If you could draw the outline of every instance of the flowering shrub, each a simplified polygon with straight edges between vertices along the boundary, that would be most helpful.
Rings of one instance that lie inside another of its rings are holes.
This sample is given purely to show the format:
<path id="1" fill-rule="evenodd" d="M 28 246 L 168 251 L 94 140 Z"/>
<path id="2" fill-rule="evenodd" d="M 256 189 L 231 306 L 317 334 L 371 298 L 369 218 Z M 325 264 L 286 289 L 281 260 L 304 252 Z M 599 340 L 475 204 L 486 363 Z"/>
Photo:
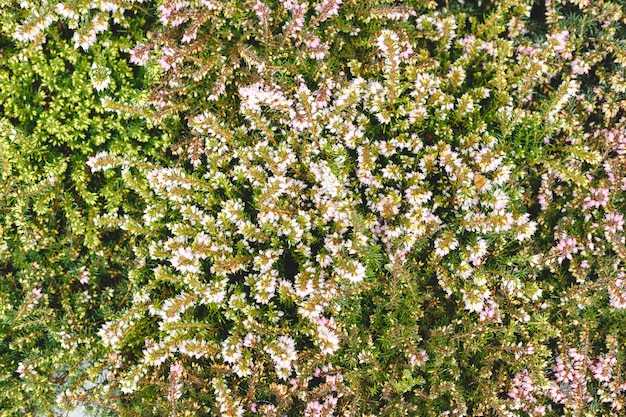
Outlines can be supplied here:
<path id="1" fill-rule="evenodd" d="M 118 309 L 128 304 L 128 284 L 124 278 L 129 262 L 129 242 L 120 235 L 102 233 L 94 227 L 93 216 L 132 197 L 119 189 L 119 179 L 110 177 L 95 181 L 90 175 L 85 164 L 89 156 L 99 150 L 106 149 L 128 155 L 141 155 L 159 160 L 168 140 L 163 132 L 163 140 L 140 118 L 108 112 L 101 102 L 105 97 L 122 102 L 135 100 L 141 93 L 134 90 L 142 82 L 120 53 L 133 40 L 112 35 L 103 36 L 90 55 L 77 51 L 62 31 L 49 29 L 47 41 L 38 50 L 19 47 L 9 42 L 10 31 L 0 33 L 0 110 L 0 171 L 2 186 L 0 201 L 0 359 L 0 415 L 30 415 L 52 409 L 61 388 L 78 390 L 96 380 L 98 373 L 85 367 L 104 354 L 96 329 Z M 10 14 L 3 10 L 0 14 L 5 18 Z"/>
<path id="2" fill-rule="evenodd" d="M 155 5 L 154 16 L 124 15 L 121 6 L 98 4 L 92 8 L 117 13 L 119 22 L 157 21 L 148 36 L 127 49 L 129 63 L 144 69 L 149 85 L 136 85 L 136 99 L 104 100 L 121 117 L 139 115 L 161 129 L 180 133 L 181 138 L 159 159 L 160 137 L 148 138 L 154 152 L 136 146 L 91 148 L 86 163 L 91 183 L 101 185 L 105 203 L 93 211 L 93 233 L 120 235 L 118 242 L 101 242 L 104 248 L 116 248 L 128 302 L 108 303 L 110 314 L 85 313 L 85 331 L 96 330 L 103 346 L 93 353 L 91 375 L 106 375 L 98 384 L 68 386 L 56 397 L 60 404 L 93 404 L 121 415 L 324 416 L 500 415 L 505 416 L 615 415 L 624 413 L 624 362 L 626 294 L 624 212 L 626 134 L 623 33 L 626 20 L 621 6 L 610 2 L 560 1 L 494 1 L 478 7 L 462 4 L 361 2 L 333 0 L 256 2 L 163 2 Z M 84 52 L 93 90 L 100 94 L 109 89 L 118 73 Z M 55 9 L 72 29 L 89 20 L 79 12 L 64 4 Z M 44 297 L 39 285 L 23 290 L 24 304 L 36 307 Z M 105 16 L 88 43 L 73 42 L 84 50 L 96 47 L 108 24 Z M 35 40 L 22 22 L 11 30 L 18 41 Z M 21 362 L 14 372 L 23 377 L 33 374 L 28 362 Z M 99 248 L 86 241 L 83 245 L 92 257 Z"/>

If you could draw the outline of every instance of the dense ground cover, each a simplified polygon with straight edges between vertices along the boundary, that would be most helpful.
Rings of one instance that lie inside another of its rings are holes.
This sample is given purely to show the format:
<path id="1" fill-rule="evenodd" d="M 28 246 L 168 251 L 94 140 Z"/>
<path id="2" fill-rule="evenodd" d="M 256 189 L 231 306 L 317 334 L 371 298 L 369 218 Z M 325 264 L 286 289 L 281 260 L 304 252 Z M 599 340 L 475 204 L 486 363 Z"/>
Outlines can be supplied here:
<path id="1" fill-rule="evenodd" d="M 3 188 L 0 203 L 0 415 L 44 415 L 85 405 L 97 414 L 116 416 L 210 415 L 229 416 L 617 416 L 625 413 L 626 245 L 624 226 L 626 179 L 626 15 L 620 2 L 575 0 L 454 2 L 326 0 L 319 2 L 241 0 L 42 2 L 0 0 L 0 164 Z"/>

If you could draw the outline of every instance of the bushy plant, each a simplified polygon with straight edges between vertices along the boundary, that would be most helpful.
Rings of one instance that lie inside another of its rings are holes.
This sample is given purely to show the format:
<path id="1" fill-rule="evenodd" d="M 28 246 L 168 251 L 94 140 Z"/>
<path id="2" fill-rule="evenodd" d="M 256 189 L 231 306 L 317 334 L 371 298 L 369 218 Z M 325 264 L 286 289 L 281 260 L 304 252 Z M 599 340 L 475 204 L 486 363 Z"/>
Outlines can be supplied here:
<path id="1" fill-rule="evenodd" d="M 104 354 L 97 334 L 98 326 L 130 301 L 125 271 L 133 262 L 129 255 L 131 243 L 120 233 L 102 233 L 94 228 L 93 219 L 102 211 L 130 203 L 132 198 L 120 188 L 120 180 L 112 177 L 93 180 L 85 164 L 90 156 L 104 149 L 126 155 L 141 155 L 161 160 L 169 139 L 164 132 L 160 138 L 149 123 L 139 117 L 119 115 L 102 105 L 104 98 L 122 103 L 141 100 L 141 74 L 129 65 L 123 51 L 128 50 L 133 38 L 111 32 L 104 33 L 88 54 L 77 50 L 61 27 L 48 28 L 46 43 L 28 48 L 11 40 L 11 9 L 5 6 L 2 10 L 3 30 L 0 39 L 0 166 L 3 187 L 0 199 L 0 299 L 0 415 L 39 415 L 56 407 L 56 397 L 66 388 L 79 389 L 99 377 L 98 371 L 86 369 Z M 139 19 L 126 29 L 140 35 L 144 22 Z"/>
<path id="2" fill-rule="evenodd" d="M 84 326 L 98 329 L 103 345 L 93 373 L 105 371 L 108 379 L 88 390 L 71 388 L 58 397 L 61 402 L 99 404 L 121 415 L 324 416 L 499 415 L 503 416 L 620 415 L 624 407 L 624 360 L 626 295 L 624 218 L 625 164 L 624 14 L 620 3 L 576 1 L 492 1 L 483 5 L 368 2 L 326 0 L 312 4 L 288 1 L 162 2 L 155 7 L 161 26 L 129 51 L 129 62 L 142 66 L 152 78 L 151 92 L 138 104 L 125 99 L 118 112 L 139 114 L 162 127 L 184 132 L 172 149 L 178 157 L 160 161 L 133 150 L 107 147 L 89 158 L 87 165 L 94 185 L 114 180 L 126 203 L 112 199 L 92 218 L 98 233 L 122 233 L 120 243 L 133 252 L 123 284 L 128 288 L 129 304 L 120 305 L 104 324 L 89 322 Z"/>

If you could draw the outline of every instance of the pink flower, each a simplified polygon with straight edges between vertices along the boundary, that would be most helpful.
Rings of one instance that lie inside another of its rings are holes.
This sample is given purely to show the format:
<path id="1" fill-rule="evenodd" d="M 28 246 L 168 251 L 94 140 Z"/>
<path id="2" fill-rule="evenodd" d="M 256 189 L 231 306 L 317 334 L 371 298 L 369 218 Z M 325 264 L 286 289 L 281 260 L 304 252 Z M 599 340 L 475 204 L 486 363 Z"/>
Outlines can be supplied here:
<path id="1" fill-rule="evenodd" d="M 84 268 L 83 268 L 79 278 L 79 282 L 82 284 L 86 284 L 88 283 L 90 279 L 90 275 L 89 271 Z"/>
<path id="2" fill-rule="evenodd" d="M 182 394 L 181 390 L 182 388 L 182 384 L 180 381 L 182 375 L 184 371 L 182 364 L 178 363 L 170 365 L 170 373 L 169 378 L 170 384 L 168 390 L 168 400 L 173 403 L 180 398 Z"/>
<path id="3" fill-rule="evenodd" d="M 144 65 L 149 60 L 149 56 L 150 48 L 146 45 L 138 45 L 130 51 L 131 55 L 130 56 L 129 62 L 136 65 Z"/>
<path id="4" fill-rule="evenodd" d="M 343 0 L 324 0 L 314 8 L 319 15 L 319 21 L 322 22 L 328 19 L 329 17 L 338 15 L 338 10 Z"/>
<path id="5" fill-rule="evenodd" d="M 589 188 L 590 195 L 585 197 L 583 204 L 583 209 L 587 210 L 591 208 L 599 208 L 604 207 L 607 205 L 609 198 L 609 189 L 605 188 Z"/>
<path id="6" fill-rule="evenodd" d="M 571 260 L 573 259 L 572 254 L 578 253 L 579 249 L 576 238 L 564 235 L 560 239 L 556 247 L 557 253 L 557 260 L 560 265 L 566 259 Z"/>
<path id="7" fill-rule="evenodd" d="M 590 69 L 590 65 L 587 62 L 580 58 L 576 58 L 575 60 L 571 62 L 571 64 L 572 74 L 577 75 L 581 75 L 589 73 Z"/>
<path id="8" fill-rule="evenodd" d="M 321 43 L 320 38 L 316 36 L 310 39 L 305 41 L 309 53 L 311 57 L 321 61 L 325 57 L 326 51 L 330 48 L 326 45 Z"/>
<path id="9" fill-rule="evenodd" d="M 254 4 L 253 8 L 257 17 L 261 23 L 262 25 L 266 26 L 269 22 L 269 21 L 271 10 L 266 4 L 259 0 L 257 0 L 255 6 Z"/>
<path id="10" fill-rule="evenodd" d="M 610 212 L 605 215 L 604 224 L 604 228 L 606 231 L 614 234 L 618 231 L 624 231 L 624 216 L 616 212 Z"/>

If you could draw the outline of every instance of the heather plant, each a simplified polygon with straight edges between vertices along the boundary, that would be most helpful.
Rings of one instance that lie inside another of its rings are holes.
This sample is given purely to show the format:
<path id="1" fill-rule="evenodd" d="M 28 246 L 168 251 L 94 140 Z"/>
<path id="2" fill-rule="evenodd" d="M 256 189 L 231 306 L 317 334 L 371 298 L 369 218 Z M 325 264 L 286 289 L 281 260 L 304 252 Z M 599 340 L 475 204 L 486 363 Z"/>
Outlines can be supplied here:
<path id="1" fill-rule="evenodd" d="M 137 101 L 104 102 L 122 114 L 140 115 L 163 129 L 183 130 L 166 161 L 123 149 L 100 149 L 87 160 L 89 176 L 96 185 L 114 180 L 125 201 L 112 199 L 92 217 L 96 233 L 120 233 L 130 258 L 123 281 L 129 300 L 96 325 L 103 345 L 92 372 L 105 372 L 107 380 L 89 388 L 70 386 L 57 398 L 61 403 L 97 404 L 120 415 L 323 416 L 499 415 L 503 416 L 620 415 L 624 408 L 624 362 L 626 293 L 624 219 L 625 88 L 624 15 L 620 3 L 575 1 L 492 1 L 479 6 L 463 4 L 361 2 L 328 0 L 311 4 L 288 0 L 272 2 L 163 2 L 155 6 L 159 25 L 129 51 L 129 60 L 152 77 L 151 92 Z"/>
<path id="2" fill-rule="evenodd" d="M 17 11 L 4 4 L 1 12 L 3 28 L 0 38 L 0 166 L 2 186 L 0 201 L 0 398 L 0 415 L 41 415 L 62 407 L 55 399 L 66 388 L 79 390 L 89 386 L 101 376 L 95 369 L 87 369 L 104 351 L 97 335 L 98 325 L 129 303 L 129 288 L 124 272 L 132 262 L 129 256 L 131 243 L 119 233 L 103 234 L 94 227 L 93 218 L 110 206 L 117 207 L 133 199 L 120 188 L 119 179 L 110 177 L 95 180 L 90 176 L 85 164 L 89 156 L 104 149 L 126 155 L 141 155 L 161 160 L 168 143 L 165 131 L 160 138 L 145 120 L 108 111 L 101 102 L 106 98 L 123 103 L 140 100 L 142 75 L 133 69 L 122 55 L 134 39 L 111 32 L 104 34 L 88 54 L 76 49 L 66 33 L 56 27 L 48 28 L 46 42 L 30 49 L 12 40 L 11 13 Z M 140 34 L 144 22 L 137 20 L 127 29 Z"/>

